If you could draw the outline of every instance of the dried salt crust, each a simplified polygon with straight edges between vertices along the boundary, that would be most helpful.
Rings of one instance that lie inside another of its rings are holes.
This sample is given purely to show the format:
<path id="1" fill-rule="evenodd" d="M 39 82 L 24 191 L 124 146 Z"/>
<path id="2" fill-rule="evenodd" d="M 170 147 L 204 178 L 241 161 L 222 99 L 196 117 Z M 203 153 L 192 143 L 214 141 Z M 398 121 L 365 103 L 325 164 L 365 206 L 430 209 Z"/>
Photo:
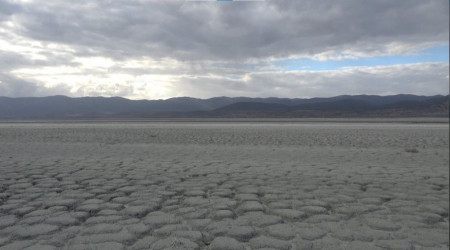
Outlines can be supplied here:
<path id="1" fill-rule="evenodd" d="M 347 123 L 289 123 L 271 124 L 235 123 L 91 123 L 87 124 L 0 124 L 0 249 L 238 249 L 448 249 L 449 133 L 447 124 Z M 411 148 L 416 148 L 418 153 L 406 152 Z"/>

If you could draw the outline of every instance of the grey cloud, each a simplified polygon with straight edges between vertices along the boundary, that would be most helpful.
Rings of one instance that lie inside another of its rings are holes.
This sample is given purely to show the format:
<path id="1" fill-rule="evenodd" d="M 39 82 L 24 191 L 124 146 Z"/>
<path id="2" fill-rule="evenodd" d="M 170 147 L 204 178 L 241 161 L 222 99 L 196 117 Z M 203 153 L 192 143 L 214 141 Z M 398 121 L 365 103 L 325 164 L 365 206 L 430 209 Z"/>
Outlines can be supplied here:
<path id="1" fill-rule="evenodd" d="M 71 95 L 69 87 L 63 85 L 55 87 L 46 87 L 42 85 L 22 79 L 6 74 L 0 73 L 0 96 L 17 97 L 36 97 L 41 96 L 64 95 Z"/>
<path id="2" fill-rule="evenodd" d="M 23 6 L 24 11 L 16 15 L 15 19 L 20 25 L 21 29 L 17 30 L 21 35 L 39 40 L 69 44 L 75 48 L 80 55 L 100 55 L 124 58 L 146 55 L 155 58 L 169 57 L 181 60 L 218 60 L 233 61 L 254 58 L 283 57 L 299 54 L 313 54 L 331 50 L 344 49 L 367 52 L 382 51 L 388 43 L 401 43 L 417 45 L 431 43 L 442 43 L 448 41 L 448 1 L 422 0 L 394 1 L 385 0 L 375 1 L 346 0 L 342 1 L 282 1 L 268 0 L 264 2 L 236 2 L 232 3 L 172 1 L 117 1 L 41 1 Z"/>
<path id="3" fill-rule="evenodd" d="M 221 78 L 185 78 L 180 80 L 179 87 L 180 95 L 192 96 L 205 98 L 216 96 L 223 96 L 278 97 L 289 97 L 293 98 L 304 97 L 326 97 L 349 94 L 351 95 L 362 94 L 385 95 L 404 93 L 423 95 L 435 95 L 440 94 L 445 95 L 449 94 L 448 71 L 449 64 L 445 63 L 423 63 L 407 65 L 357 68 L 350 68 L 345 70 L 329 71 L 317 71 L 313 72 L 303 71 L 251 73 L 247 75 L 247 80 L 240 79 L 236 80 Z"/>
<path id="4" fill-rule="evenodd" d="M 4 0 L 0 0 L 0 22 L 6 20 L 12 15 L 21 11 L 21 10 L 20 6 L 11 2 Z"/>
<path id="5" fill-rule="evenodd" d="M 34 67 L 57 66 L 63 65 L 68 66 L 77 66 L 80 64 L 72 61 L 74 56 L 68 55 L 56 55 L 50 52 L 43 52 L 38 54 L 41 56 L 45 56 L 46 59 L 33 59 L 22 54 L 16 52 L 0 50 L 0 72 L 6 73 L 12 70 L 23 67 Z"/>
<path id="6" fill-rule="evenodd" d="M 0 50 L 0 72 L 6 72 L 19 66 L 24 66 L 31 65 L 33 64 L 32 60 L 29 59 L 24 56 L 23 55 L 8 51 L 4 51 Z"/>
<path id="7" fill-rule="evenodd" d="M 279 72 L 262 72 L 246 73 L 239 76 L 242 78 L 227 78 L 219 75 L 187 76 L 180 76 L 170 90 L 169 96 L 188 96 L 200 98 L 208 98 L 217 96 L 282 97 L 298 98 L 319 97 L 327 97 L 348 94 L 352 95 L 361 94 L 388 95 L 401 93 L 423 95 L 434 95 L 438 94 L 445 95 L 449 94 L 449 84 L 448 63 L 421 63 L 417 64 L 390 66 L 350 68 L 342 70 L 328 71 L 301 71 Z M 142 98 L 142 90 L 135 88 L 131 82 L 122 83 L 118 82 L 101 83 L 93 84 L 81 83 L 76 87 L 63 84 L 52 88 L 47 88 L 41 83 L 32 82 L 6 74 L 0 73 L 0 95 L 13 97 L 26 96 L 46 96 L 60 94 L 72 96 L 124 96 L 138 99 Z"/>
<path id="8" fill-rule="evenodd" d="M 133 79 L 123 82 L 107 79 L 111 73 L 138 77 L 144 75 L 166 75 L 171 77 L 170 86 L 171 96 L 209 97 L 222 95 L 235 96 L 261 96 L 297 97 L 330 96 L 344 94 L 383 94 L 398 93 L 431 94 L 448 93 L 448 64 L 425 64 L 353 69 L 323 72 L 276 72 L 269 59 L 301 55 L 316 55 L 326 52 L 342 53 L 346 52 L 382 54 L 393 45 L 397 45 L 401 53 L 428 45 L 448 43 L 449 28 L 448 2 L 431 0 L 386 0 L 368 1 L 352 0 L 330 1 L 267 0 L 263 2 L 190 2 L 182 0 L 127 0 L 67 1 L 63 0 L 20 2 L 0 0 L 0 40 L 30 48 L 36 46 L 30 42 L 40 42 L 37 58 L 19 49 L 12 51 L 0 50 L 0 95 L 15 96 L 38 96 L 56 94 L 79 95 L 102 95 L 141 96 L 144 91 L 135 89 Z M 53 84 L 61 82 L 60 87 L 48 88 L 38 81 L 32 83 L 33 75 L 13 74 L 15 69 L 25 68 L 38 69 L 43 66 L 72 66 L 76 68 L 82 64 L 74 58 L 86 56 L 111 57 L 114 61 L 110 67 L 79 68 L 78 76 L 91 75 L 96 82 L 65 83 L 63 73 Z M 144 66 L 128 67 L 123 65 L 130 59 L 161 61 L 161 67 Z M 8 20 L 15 25 L 6 25 Z"/>

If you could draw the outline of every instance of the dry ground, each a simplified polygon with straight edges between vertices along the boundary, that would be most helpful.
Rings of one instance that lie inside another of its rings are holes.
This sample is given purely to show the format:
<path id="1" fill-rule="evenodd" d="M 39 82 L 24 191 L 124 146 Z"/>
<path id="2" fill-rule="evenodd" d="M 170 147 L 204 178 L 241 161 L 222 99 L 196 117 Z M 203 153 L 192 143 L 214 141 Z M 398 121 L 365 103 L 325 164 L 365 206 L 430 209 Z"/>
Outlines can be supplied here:
<path id="1" fill-rule="evenodd" d="M 146 123 L 0 124 L 0 249 L 278 249 L 448 249 L 449 223 L 448 219 L 449 197 L 449 135 L 448 124 L 351 123 L 187 123 L 151 123 Z"/>

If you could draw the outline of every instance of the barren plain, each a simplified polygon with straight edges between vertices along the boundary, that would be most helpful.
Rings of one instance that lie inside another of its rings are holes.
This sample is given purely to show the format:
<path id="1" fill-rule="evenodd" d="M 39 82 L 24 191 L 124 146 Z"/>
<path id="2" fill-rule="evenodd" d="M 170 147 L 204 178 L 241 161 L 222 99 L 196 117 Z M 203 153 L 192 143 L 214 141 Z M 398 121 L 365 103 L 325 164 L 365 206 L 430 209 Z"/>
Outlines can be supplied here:
<path id="1" fill-rule="evenodd" d="M 449 130 L 448 123 L 344 122 L 239 122 L 226 123 L 213 122 L 51 123 L 0 123 L 0 249 L 50 249 L 211 249 L 215 250 L 280 249 L 448 249 L 449 245 Z"/>

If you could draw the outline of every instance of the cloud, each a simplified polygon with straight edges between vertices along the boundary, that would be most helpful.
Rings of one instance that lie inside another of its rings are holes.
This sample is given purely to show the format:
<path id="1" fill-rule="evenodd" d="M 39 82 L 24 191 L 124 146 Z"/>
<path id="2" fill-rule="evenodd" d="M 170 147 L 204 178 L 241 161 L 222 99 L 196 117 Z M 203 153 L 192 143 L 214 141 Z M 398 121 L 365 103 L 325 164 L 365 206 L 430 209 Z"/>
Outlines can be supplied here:
<path id="1" fill-rule="evenodd" d="M 54 74 L 58 70 L 52 69 L 47 72 L 43 69 L 31 72 L 24 71 L 14 72 L 22 78 L 16 78 L 0 76 L 0 92 L 8 96 L 39 96 L 55 94 L 63 94 L 71 96 L 121 96 L 134 99 L 163 99 L 172 97 L 187 96 L 202 98 L 208 98 L 217 96 L 284 97 L 296 98 L 325 97 L 348 94 L 353 95 L 360 94 L 389 95 L 403 93 L 422 95 L 434 95 L 438 94 L 447 95 L 449 88 L 448 63 L 418 63 L 401 65 L 368 67 L 354 67 L 324 71 L 308 71 L 304 70 L 294 71 L 244 71 L 229 75 L 217 70 L 216 74 L 175 74 L 170 71 L 166 74 L 140 74 L 136 75 L 123 73 L 90 74 L 84 71 L 77 73 L 71 72 L 71 68 L 59 68 L 60 74 Z M 37 79 L 34 83 L 25 79 Z"/>
<path id="2" fill-rule="evenodd" d="M 23 11 L 15 13 L 13 21 L 17 24 L 16 32 L 26 38 L 69 45 L 75 49 L 77 55 L 93 55 L 120 58 L 147 56 L 154 58 L 162 58 L 167 57 L 179 60 L 243 60 L 300 55 L 313 55 L 345 50 L 349 53 L 379 54 L 404 52 L 404 48 L 409 49 L 448 41 L 448 5 L 446 1 L 420 0 L 398 1 L 362 1 L 356 0 L 334 1 L 278 1 L 222 3 L 212 2 L 192 2 L 180 0 L 158 1 L 123 0 L 111 1 L 77 1 L 68 3 L 62 0 L 31 2 L 23 5 Z"/>
<path id="3" fill-rule="evenodd" d="M 21 10 L 20 6 L 15 4 L 8 1 L 2 1 L 4 0 L 0 1 L 0 22 L 6 20 L 12 15 L 21 11 Z"/>
<path id="4" fill-rule="evenodd" d="M 343 0 L 304 1 L 270 0 L 255 2 L 196 2 L 180 0 L 81 0 L 68 2 L 63 0 L 46 1 L 18 0 L 0 0 L 0 95 L 19 96 L 38 96 L 56 94 L 79 96 L 91 95 L 120 96 L 138 99 L 145 98 L 167 98 L 177 96 L 210 97 L 222 95 L 237 96 L 268 96 L 293 97 L 331 96 L 341 94 L 388 94 L 393 93 L 439 94 L 448 91 L 448 63 L 404 65 L 380 67 L 361 67 L 319 72 L 307 71 L 294 71 L 284 72 L 282 66 L 276 66 L 275 62 L 289 58 L 305 57 L 323 61 L 351 58 L 410 54 L 431 46 L 448 43 L 449 27 L 448 2 L 431 0 L 377 1 Z"/>
<path id="5" fill-rule="evenodd" d="M 369 67 L 357 67 L 328 71 L 317 71 L 259 72 L 246 74 L 240 79 L 218 78 L 209 78 L 205 77 L 197 78 L 180 78 L 181 95 L 202 97 L 206 98 L 216 96 L 218 92 L 226 96 L 234 96 L 269 97 L 267 96 L 298 98 L 319 97 L 327 97 L 341 95 L 371 94 L 376 95 L 389 95 L 403 93 L 422 95 L 433 95 L 438 94 L 447 95 L 449 91 L 448 63 L 422 63 L 404 65 Z"/>
<path id="6" fill-rule="evenodd" d="M 68 87 L 63 85 L 57 86 L 49 87 L 12 76 L 0 73 L 0 96 L 15 97 L 37 97 L 41 96 L 64 95 L 71 95 L 70 91 Z"/>

